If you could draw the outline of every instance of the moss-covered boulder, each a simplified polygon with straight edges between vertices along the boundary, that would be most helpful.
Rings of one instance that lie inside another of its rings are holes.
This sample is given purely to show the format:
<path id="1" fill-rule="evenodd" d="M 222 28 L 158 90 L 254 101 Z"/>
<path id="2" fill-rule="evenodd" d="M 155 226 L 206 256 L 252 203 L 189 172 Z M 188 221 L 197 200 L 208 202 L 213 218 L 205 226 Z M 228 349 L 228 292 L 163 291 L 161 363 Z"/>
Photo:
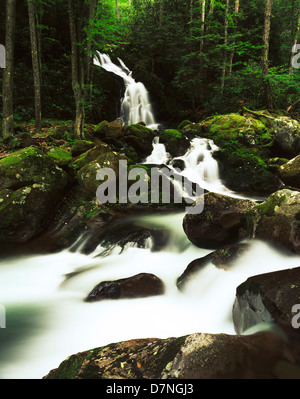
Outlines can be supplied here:
<path id="1" fill-rule="evenodd" d="M 118 178 L 119 172 L 119 161 L 123 160 L 128 161 L 126 157 L 114 151 L 108 150 L 100 153 L 93 161 L 88 163 L 80 169 L 77 175 L 77 180 L 81 186 L 91 193 L 96 194 L 97 189 L 100 183 L 97 179 L 97 173 L 100 169 L 104 168 L 108 168 L 112 169 Z"/>
<path id="2" fill-rule="evenodd" d="M 57 369 L 52 370 L 43 379 L 107 379 L 107 387 L 112 385 L 109 380 L 114 380 L 115 387 L 122 387 L 116 381 L 123 380 L 142 379 L 149 380 L 153 385 L 153 393 L 160 392 L 160 386 L 152 380 L 158 379 L 174 381 L 174 384 L 169 382 L 169 389 L 173 389 L 174 393 L 193 394 L 193 383 L 179 384 L 177 380 L 208 379 L 273 379 L 300 378 L 299 344 L 293 345 L 283 337 L 270 332 L 261 332 L 249 336 L 238 335 L 199 333 L 190 334 L 185 336 L 162 339 L 155 338 L 141 339 L 136 339 L 120 342 L 74 354 L 62 362 Z M 150 392 L 150 384 L 147 391 Z"/>
<path id="3" fill-rule="evenodd" d="M 262 203 L 255 206 L 247 212 L 244 227 L 247 231 L 248 237 L 264 239 L 282 246 L 293 252 L 300 253 L 300 192 L 286 189 L 282 189 L 269 196 L 267 200 Z"/>
<path id="4" fill-rule="evenodd" d="M 299 188 L 300 188 L 300 155 L 299 155 L 280 166 L 279 171 L 281 179 L 285 185 L 293 186 Z"/>
<path id="5" fill-rule="evenodd" d="M 62 166 L 67 166 L 72 160 L 72 154 L 68 151 L 61 148 L 51 148 L 47 154 L 49 158 L 53 159 L 54 162 L 59 166 L 64 167 Z"/>
<path id="6" fill-rule="evenodd" d="M 159 132 L 159 142 L 165 145 L 166 149 L 166 151 L 172 155 L 174 157 L 178 156 L 183 155 L 190 145 L 190 143 L 187 137 L 182 133 L 175 129 L 166 129 L 168 130 L 163 130 Z"/>
<path id="7" fill-rule="evenodd" d="M 134 124 L 129 126 L 124 129 L 124 139 L 123 137 L 124 142 L 133 147 L 138 154 L 141 160 L 142 159 L 149 155 L 152 151 L 152 144 L 153 140 L 156 135 L 153 130 L 147 127 L 142 124 Z"/>
<path id="8" fill-rule="evenodd" d="M 244 116 L 237 114 L 229 114 L 211 117 L 200 123 L 193 123 L 186 126 L 183 130 L 186 134 L 192 134 L 212 139 L 220 149 L 213 154 L 219 162 L 221 177 L 224 181 L 225 185 L 231 189 L 239 192 L 270 193 L 279 188 L 279 180 L 275 174 L 268 168 L 267 161 L 272 155 L 271 150 L 274 144 L 274 137 L 263 123 L 259 120 L 249 116 Z"/>
<path id="9" fill-rule="evenodd" d="M 34 147 L 29 147 L 13 153 L 1 159 L 0 160 L 0 189 L 8 188 L 13 190 L 27 186 L 35 183 L 40 184 L 46 184 L 59 189 L 66 184 L 67 178 L 66 173 L 61 168 L 56 165 L 54 161 L 47 156 L 40 150 Z"/>
<path id="10" fill-rule="evenodd" d="M 71 153 L 73 157 L 76 157 L 89 150 L 95 146 L 95 145 L 92 141 L 86 140 L 75 140 L 71 147 Z"/>
<path id="11" fill-rule="evenodd" d="M 123 134 L 121 120 L 117 120 L 112 122 L 110 122 L 103 120 L 105 121 L 100 122 L 94 129 L 94 136 L 95 136 L 105 141 L 110 139 L 121 138 Z"/>

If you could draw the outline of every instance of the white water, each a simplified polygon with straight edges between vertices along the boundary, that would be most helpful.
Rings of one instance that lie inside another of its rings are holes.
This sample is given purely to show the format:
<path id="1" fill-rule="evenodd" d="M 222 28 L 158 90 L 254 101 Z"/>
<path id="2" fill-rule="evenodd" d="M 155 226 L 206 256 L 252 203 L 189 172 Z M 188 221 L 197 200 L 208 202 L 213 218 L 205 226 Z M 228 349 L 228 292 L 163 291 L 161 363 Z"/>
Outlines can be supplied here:
<path id="1" fill-rule="evenodd" d="M 299 256 L 288 255 L 265 243 L 252 240 L 249 252 L 240 258 L 231 271 L 220 270 L 211 264 L 207 265 L 187 286 L 184 292 L 177 291 L 176 281 L 191 261 L 207 254 L 209 250 L 197 248 L 189 242 L 182 229 L 183 212 L 178 214 L 154 215 L 135 218 L 145 226 L 154 226 L 168 229 L 170 236 L 169 243 L 163 251 L 152 253 L 150 240 L 145 250 L 128 245 L 123 252 L 119 247 L 106 257 L 96 256 L 103 252 L 101 245 L 90 255 L 65 250 L 57 254 L 38 256 L 25 256 L 0 260 L 0 303 L 6 307 L 6 329 L 0 329 L 0 378 L 11 379 L 41 378 L 58 365 L 71 354 L 119 341 L 135 338 L 179 336 L 195 332 L 224 333 L 235 334 L 231 316 L 236 287 L 252 275 L 299 266 Z M 140 299 L 122 300 L 107 300 L 94 303 L 87 303 L 83 301 L 95 285 L 102 281 L 113 280 L 134 275 L 143 272 L 153 273 L 164 281 L 166 288 L 165 295 Z M 192 143 L 191 149 L 182 157 L 186 165 L 184 172 L 191 178 L 204 179 L 211 186 L 224 188 L 218 178 L 218 172 L 208 153 L 214 149 L 212 143 L 208 146 L 197 140 Z M 209 164 L 213 174 L 204 171 Z M 163 150 L 160 158 L 155 159 L 161 161 L 165 155 Z M 78 273 L 70 278 L 72 272 Z M 203 163 L 200 168 L 199 161 Z"/>
<path id="2" fill-rule="evenodd" d="M 113 63 L 108 55 L 97 52 L 98 56 L 94 57 L 94 64 L 100 66 L 106 70 L 119 76 L 123 79 L 125 86 L 125 93 L 123 98 L 121 101 L 121 115 L 120 117 L 124 125 L 129 125 L 141 122 L 143 122 L 150 128 L 156 129 L 158 125 L 155 121 L 151 104 L 149 100 L 149 94 L 143 83 L 134 81 L 131 73 L 122 60 L 118 59 L 120 64 L 119 66 Z"/>

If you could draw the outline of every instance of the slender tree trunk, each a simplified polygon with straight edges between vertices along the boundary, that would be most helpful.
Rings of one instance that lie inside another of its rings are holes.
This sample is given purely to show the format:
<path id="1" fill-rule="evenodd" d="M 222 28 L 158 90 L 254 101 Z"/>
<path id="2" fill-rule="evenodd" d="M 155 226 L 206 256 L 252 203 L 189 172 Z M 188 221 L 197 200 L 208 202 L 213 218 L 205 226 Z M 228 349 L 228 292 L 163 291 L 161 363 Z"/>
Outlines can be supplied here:
<path id="1" fill-rule="evenodd" d="M 85 105 L 89 89 L 91 74 L 92 52 L 91 53 L 92 43 L 92 21 L 94 17 L 95 9 L 97 0 L 91 0 L 88 10 L 87 8 L 82 0 L 68 0 L 70 29 L 71 47 L 72 84 L 75 102 L 76 112 L 74 131 L 77 137 L 79 138 L 83 137 L 83 132 L 85 117 Z M 83 24 L 84 18 L 88 20 L 87 25 L 87 31 L 85 31 Z M 81 45 L 84 39 L 86 39 L 87 44 L 85 48 Z"/>
<path id="2" fill-rule="evenodd" d="M 30 29 L 31 51 L 32 57 L 33 77 L 34 87 L 35 109 L 35 130 L 41 130 L 41 97 L 40 74 L 39 50 L 38 46 L 37 33 L 35 18 L 35 0 L 28 0 L 28 5 L 29 25 Z"/>
<path id="3" fill-rule="evenodd" d="M 273 0 L 266 0 L 265 4 L 264 25 L 262 44 L 263 45 L 262 56 L 262 72 L 263 82 L 265 97 L 266 104 L 268 108 L 272 108 L 272 102 L 271 89 L 268 80 L 268 74 L 269 52 L 270 33 L 271 23 L 271 19 Z"/>
<path id="4" fill-rule="evenodd" d="M 3 137 L 11 136 L 14 132 L 13 100 L 13 83 L 14 61 L 14 53 L 15 31 L 16 9 L 16 0 L 6 0 L 6 34 L 5 38 L 6 58 L 6 67 L 3 71 L 3 89 L 2 93 L 3 103 L 3 114 L 2 133 Z"/>
<path id="5" fill-rule="evenodd" d="M 84 120 L 85 116 L 84 101 L 84 94 L 82 85 L 81 70 L 79 53 L 78 44 L 77 46 L 78 40 L 76 17 L 74 4 L 74 0 L 68 0 L 69 12 L 70 31 L 71 47 L 71 55 L 72 77 L 72 85 L 75 101 L 76 113 L 74 130 L 77 137 L 81 139 L 83 132 Z"/>
<path id="6" fill-rule="evenodd" d="M 235 12 L 234 19 L 234 25 L 235 23 L 234 30 L 234 36 L 236 35 L 237 31 L 237 16 L 239 12 L 240 0 L 235 0 L 235 9 L 234 14 Z M 232 71 L 234 55 L 234 51 L 233 49 L 230 55 L 229 66 L 229 72 L 231 75 Z"/>
<path id="7" fill-rule="evenodd" d="M 116 14 L 117 20 L 119 23 L 120 18 L 119 5 L 118 0 L 115 0 L 116 8 Z"/>
<path id="8" fill-rule="evenodd" d="M 203 51 L 204 45 L 204 41 L 205 23 L 205 14 L 206 0 L 200 0 L 201 14 L 201 34 L 200 49 L 200 53 L 204 52 Z"/>
<path id="9" fill-rule="evenodd" d="M 226 0 L 225 16 L 224 33 L 224 42 L 223 61 L 223 66 L 221 76 L 221 94 L 223 94 L 225 83 L 226 70 L 227 62 L 227 54 L 228 34 L 228 26 L 229 20 L 228 22 L 229 6 L 229 1 L 231 0 Z"/>
<path id="10" fill-rule="evenodd" d="M 298 36 L 300 32 L 300 12 L 298 11 L 299 14 L 298 15 L 297 26 L 295 30 L 294 36 L 293 38 L 292 49 L 289 66 L 289 73 L 290 75 L 293 71 L 294 70 L 293 65 L 293 60 L 294 54 L 293 50 L 297 44 L 298 40 Z"/>

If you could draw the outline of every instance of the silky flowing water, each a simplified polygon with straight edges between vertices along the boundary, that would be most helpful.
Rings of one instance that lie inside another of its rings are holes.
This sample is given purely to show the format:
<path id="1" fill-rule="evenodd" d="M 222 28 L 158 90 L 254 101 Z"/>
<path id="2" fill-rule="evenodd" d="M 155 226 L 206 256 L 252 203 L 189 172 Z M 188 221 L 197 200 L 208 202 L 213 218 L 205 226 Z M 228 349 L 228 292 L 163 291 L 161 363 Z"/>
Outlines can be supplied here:
<path id="1" fill-rule="evenodd" d="M 93 253 L 86 255 L 71 247 L 59 253 L 34 256 L 18 256 L 0 259 L 0 317 L 5 318 L 6 328 L 0 328 L 0 379 L 23 379 L 42 378 L 71 354 L 116 342 L 136 338 L 179 336 L 196 332 L 235 334 L 231 313 L 237 286 L 246 280 L 249 276 L 299 266 L 299 257 L 281 251 L 269 244 L 256 240 L 250 240 L 250 250 L 238 259 L 231 269 L 226 271 L 209 264 L 203 268 L 182 292 L 177 289 L 176 281 L 191 261 L 212 251 L 195 247 L 187 238 L 182 228 L 184 212 L 135 217 L 145 226 L 168 229 L 169 239 L 166 247 L 158 252 L 152 250 L 152 241 L 148 240 L 144 249 L 129 244 L 123 249 L 116 247 L 108 256 L 100 244 Z M 98 282 L 133 276 L 139 273 L 153 273 L 165 283 L 165 294 L 139 299 L 104 300 L 93 303 L 83 302 L 85 298 Z M 223 184 L 219 176 L 218 165 L 212 155 L 217 148 L 212 141 L 197 138 L 192 141 L 190 149 L 180 158 L 184 165 L 182 175 L 211 191 L 239 197 L 241 195 L 228 190 Z M 165 163 L 172 169 L 172 159 L 157 137 L 153 144 L 153 151 L 144 163 Z"/>

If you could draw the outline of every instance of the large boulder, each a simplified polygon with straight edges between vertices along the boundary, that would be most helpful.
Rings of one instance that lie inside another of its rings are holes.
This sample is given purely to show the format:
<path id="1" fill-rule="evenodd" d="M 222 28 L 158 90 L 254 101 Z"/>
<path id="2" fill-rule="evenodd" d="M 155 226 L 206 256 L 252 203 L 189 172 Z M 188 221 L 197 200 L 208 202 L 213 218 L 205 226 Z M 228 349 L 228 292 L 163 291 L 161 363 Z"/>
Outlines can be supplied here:
<path id="1" fill-rule="evenodd" d="M 174 384 L 170 382 L 168 386 L 176 393 L 193 393 L 193 383 L 178 384 L 178 380 L 205 379 L 271 379 L 300 378 L 299 344 L 292 346 L 281 337 L 270 332 L 261 332 L 248 336 L 220 334 L 196 333 L 185 336 L 162 339 L 154 338 L 130 340 L 96 348 L 72 355 L 62 362 L 57 369 L 52 370 L 42 379 L 106 379 L 108 385 L 113 386 L 108 380 L 141 379 L 149 380 L 148 391 L 153 387 L 153 393 L 161 392 L 160 387 L 154 380 L 173 380 Z"/>
<path id="2" fill-rule="evenodd" d="M 51 159 L 38 149 L 33 147 L 29 147 L 11 154 L 0 160 L 0 243 L 22 243 L 26 242 L 41 232 L 49 222 L 49 217 L 55 209 L 68 182 L 67 174 Z"/>
<path id="3" fill-rule="evenodd" d="M 291 156 L 295 156 L 299 154 L 300 150 L 300 123 L 296 120 L 289 117 L 284 116 L 280 116 L 273 121 L 273 128 L 275 136 L 276 141 L 280 147 L 287 155 Z"/>
<path id="4" fill-rule="evenodd" d="M 183 228 L 190 241 L 195 245 L 202 248 L 215 249 L 227 245 L 235 243 L 240 237 L 240 231 L 242 227 L 246 212 L 253 208 L 256 204 L 254 201 L 235 198 L 221 194 L 210 192 L 204 194 L 203 198 L 200 197 L 197 201 L 204 201 L 204 207 L 202 213 L 194 214 L 187 213 L 183 220 Z"/>
<path id="5" fill-rule="evenodd" d="M 236 293 L 236 297 L 233 308 L 233 321 L 236 332 L 240 334 L 252 327 L 261 323 L 275 322 L 279 325 L 288 329 L 292 328 L 294 322 L 299 328 L 299 317 L 293 313 L 293 306 L 299 303 L 300 283 L 300 267 L 283 270 L 249 277 L 246 281 L 237 287 Z M 300 310 L 299 304 L 296 313 Z"/>
<path id="6" fill-rule="evenodd" d="M 274 242 L 284 247 L 293 252 L 300 253 L 300 192 L 286 189 L 282 189 L 269 196 L 267 200 L 249 210 L 246 214 L 245 224 L 244 227 L 247 231 L 249 237 L 262 239 Z"/>
<path id="7" fill-rule="evenodd" d="M 112 122 L 104 121 L 100 122 L 95 128 L 94 130 L 94 134 L 97 138 L 98 137 L 104 141 L 117 138 L 121 138 L 123 134 L 122 129 L 122 125 L 121 120 L 116 120 Z"/>
<path id="8" fill-rule="evenodd" d="M 157 295 L 162 295 L 164 292 L 164 284 L 159 278 L 152 274 L 148 273 L 141 273 L 134 276 L 113 281 L 108 281 L 102 282 L 95 286 L 85 299 L 85 302 L 91 302 L 98 301 L 106 299 L 112 299 L 135 298 L 145 297 Z"/>
<path id="9" fill-rule="evenodd" d="M 123 139 L 125 143 L 134 148 L 135 150 L 142 159 L 148 156 L 152 151 L 152 144 L 155 134 L 153 130 L 147 127 L 142 124 L 138 123 L 139 124 L 134 124 L 129 126 L 125 128 L 124 137 Z"/>
<path id="10" fill-rule="evenodd" d="M 280 166 L 279 171 L 281 179 L 282 180 L 284 184 L 295 187 L 300 188 L 300 155 L 299 155 Z"/>

